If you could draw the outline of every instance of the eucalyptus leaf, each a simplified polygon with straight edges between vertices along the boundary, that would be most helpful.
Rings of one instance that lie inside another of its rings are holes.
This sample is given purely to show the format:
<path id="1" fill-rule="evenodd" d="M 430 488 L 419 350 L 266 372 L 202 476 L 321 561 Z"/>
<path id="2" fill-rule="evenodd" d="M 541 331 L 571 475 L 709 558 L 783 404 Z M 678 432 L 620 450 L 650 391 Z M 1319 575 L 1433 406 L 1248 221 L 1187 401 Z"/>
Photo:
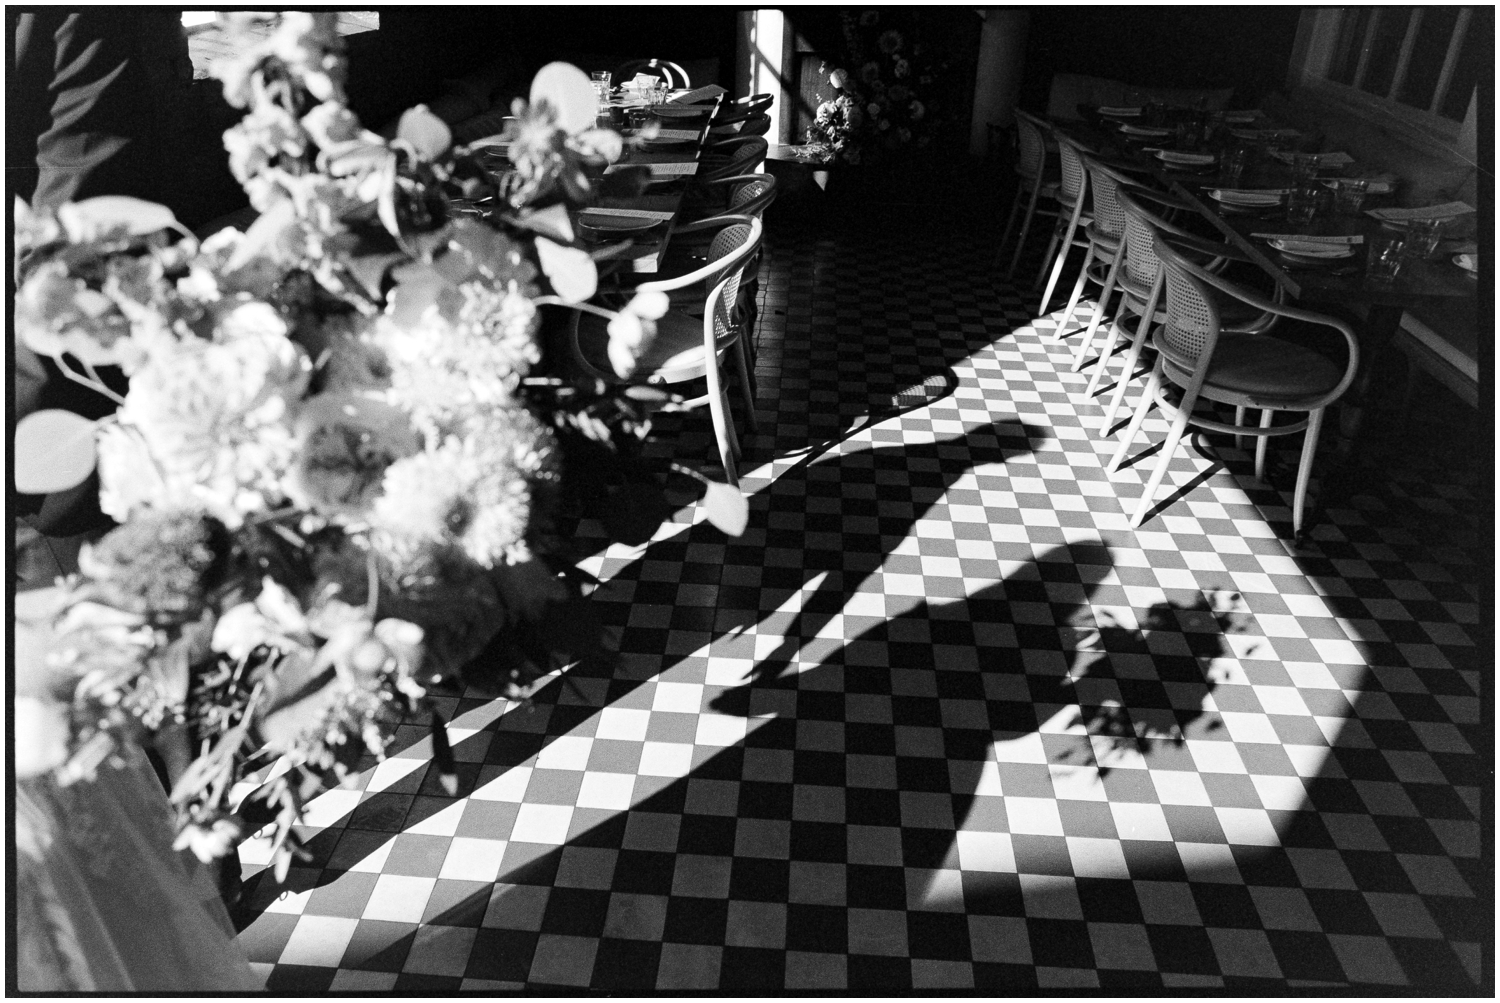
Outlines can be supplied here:
<path id="1" fill-rule="evenodd" d="M 73 412 L 57 409 L 47 409 L 27 415 L 17 422 L 13 444 L 14 480 L 17 491 L 30 494 L 48 494 L 66 490 L 83 483 L 94 470 L 97 458 L 94 436 L 96 423 Z"/>

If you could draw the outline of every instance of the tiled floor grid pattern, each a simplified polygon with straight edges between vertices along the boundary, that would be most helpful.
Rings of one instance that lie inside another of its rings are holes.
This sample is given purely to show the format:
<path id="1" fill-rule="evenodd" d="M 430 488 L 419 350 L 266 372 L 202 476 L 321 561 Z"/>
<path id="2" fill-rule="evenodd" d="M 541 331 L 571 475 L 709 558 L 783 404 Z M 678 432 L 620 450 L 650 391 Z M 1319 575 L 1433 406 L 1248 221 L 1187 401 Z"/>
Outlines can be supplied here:
<path id="1" fill-rule="evenodd" d="M 1484 982 L 1481 942 L 1492 936 L 1478 817 L 1484 783 L 1474 485 L 1462 472 L 1394 469 L 1388 489 L 1329 509 L 1303 550 L 1290 543 L 1291 445 L 1269 487 L 1254 483 L 1248 456 L 1226 443 L 1173 460 L 1170 503 L 1137 532 L 1126 521 L 1155 457 L 1106 477 L 1114 440 L 1097 437 L 1100 417 L 1050 320 L 1033 321 L 1034 294 L 995 279 L 991 236 L 957 226 L 821 227 L 789 219 L 771 227 L 760 295 L 758 436 L 747 436 L 742 486 L 752 497 L 749 531 L 728 540 L 688 505 L 644 547 L 590 548 L 597 526 L 579 528 L 584 567 L 607 582 L 592 599 L 620 642 L 615 666 L 544 687 L 530 708 L 456 695 L 445 700 L 460 771 L 459 797 L 444 795 L 415 726 L 357 790 L 336 790 L 315 801 L 305 833 L 314 858 L 278 886 L 264 870 L 264 843 L 244 847 L 252 918 L 241 938 L 275 992 L 516 990 L 593 992 L 1022 991 L 1033 988 L 1474 994 Z M 809 462 L 795 452 L 839 433 L 884 396 L 947 365 L 958 379 L 952 396 L 884 422 Z M 696 464 L 713 455 L 705 414 L 663 434 L 663 447 Z"/>

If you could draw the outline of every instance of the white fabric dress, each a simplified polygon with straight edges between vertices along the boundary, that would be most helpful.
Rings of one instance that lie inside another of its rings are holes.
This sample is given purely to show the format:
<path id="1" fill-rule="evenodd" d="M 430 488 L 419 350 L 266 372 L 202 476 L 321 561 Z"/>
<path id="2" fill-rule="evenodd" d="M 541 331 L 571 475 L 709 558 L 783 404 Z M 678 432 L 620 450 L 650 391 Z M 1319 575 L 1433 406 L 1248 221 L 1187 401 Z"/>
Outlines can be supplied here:
<path id="1" fill-rule="evenodd" d="M 96 780 L 60 787 L 49 772 L 32 773 L 21 765 L 35 758 L 34 731 L 26 749 L 16 748 L 18 778 L 11 793 L 15 820 L 16 942 L 11 946 L 18 963 L 18 989 L 27 992 L 209 992 L 235 994 L 264 990 L 263 983 L 252 971 L 207 869 L 172 849 L 174 827 L 169 801 L 143 751 L 131 748 L 120 767 L 101 767 Z M 46 648 L 45 616 L 27 617 L 42 597 L 18 593 L 14 668 L 17 694 L 23 700 L 46 699 L 40 680 L 40 655 Z M 17 727 L 18 747 L 26 729 Z"/>

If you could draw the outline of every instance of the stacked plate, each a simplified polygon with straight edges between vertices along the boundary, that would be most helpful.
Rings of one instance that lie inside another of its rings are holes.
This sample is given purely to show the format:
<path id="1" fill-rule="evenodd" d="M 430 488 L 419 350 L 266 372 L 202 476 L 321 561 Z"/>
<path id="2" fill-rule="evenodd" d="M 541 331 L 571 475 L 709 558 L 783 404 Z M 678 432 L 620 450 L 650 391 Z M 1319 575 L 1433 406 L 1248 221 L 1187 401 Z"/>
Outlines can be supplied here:
<path id="1" fill-rule="evenodd" d="M 1121 118 L 1133 118 L 1142 115 L 1142 107 L 1117 107 L 1101 106 L 1098 110 L 1099 114 L 1104 117 Z"/>
<path id="2" fill-rule="evenodd" d="M 1120 127 L 1120 131 L 1126 135 L 1142 137 L 1163 137 L 1171 135 L 1171 130 L 1161 128 L 1136 126 L 1125 122 Z"/>
<path id="3" fill-rule="evenodd" d="M 581 215 L 578 221 L 578 227 L 583 235 L 595 239 L 607 239 L 648 230 L 657 225 L 660 220 L 629 215 L 617 215 L 604 211 L 593 210 Z"/>
<path id="4" fill-rule="evenodd" d="M 1194 153 L 1166 150 L 1156 152 L 1156 157 L 1168 166 L 1184 169 L 1199 169 L 1210 167 L 1216 163 L 1216 158 L 1213 154 L 1205 153 Z"/>
<path id="5" fill-rule="evenodd" d="M 1345 244 L 1333 244 L 1310 241 L 1303 241 L 1287 238 L 1276 238 L 1268 241 L 1268 245 L 1278 252 L 1284 259 L 1291 263 L 1306 265 L 1319 265 L 1346 259 L 1354 256 L 1355 252 L 1353 246 Z"/>
<path id="6" fill-rule="evenodd" d="M 1367 181 L 1366 195 L 1378 195 L 1387 194 L 1394 190 L 1394 183 L 1384 180 L 1371 179 Z M 1326 187 L 1337 189 L 1341 180 L 1351 180 L 1334 178 L 1322 180 Z"/>
<path id="7" fill-rule="evenodd" d="M 1254 190 L 1214 189 L 1208 193 L 1210 197 L 1228 210 L 1248 212 L 1278 208 L 1282 203 L 1284 192 L 1277 190 L 1258 191 Z"/>

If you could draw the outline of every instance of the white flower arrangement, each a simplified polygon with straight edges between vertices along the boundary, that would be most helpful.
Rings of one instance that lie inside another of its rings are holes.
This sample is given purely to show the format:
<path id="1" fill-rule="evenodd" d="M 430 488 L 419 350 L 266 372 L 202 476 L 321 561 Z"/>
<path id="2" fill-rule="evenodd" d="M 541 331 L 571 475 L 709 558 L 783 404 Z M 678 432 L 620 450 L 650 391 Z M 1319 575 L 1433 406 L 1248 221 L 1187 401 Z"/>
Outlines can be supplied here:
<path id="1" fill-rule="evenodd" d="M 208 857 L 229 847 L 229 793 L 257 755 L 281 755 L 288 767 L 254 794 L 276 814 L 278 873 L 290 864 L 301 803 L 331 774 L 344 777 L 366 753 L 383 756 L 393 722 L 414 710 L 432 715 L 439 768 L 451 782 L 455 770 L 427 689 L 454 678 L 520 697 L 541 673 L 600 651 L 598 632 L 563 562 L 548 563 L 566 451 L 623 449 L 645 435 L 648 409 L 615 390 L 542 371 L 539 306 L 586 300 L 598 281 L 592 257 L 574 241 L 562 203 L 585 204 L 609 188 L 644 184 L 638 173 L 603 174 L 620 137 L 594 128 L 568 129 L 573 75 L 592 110 L 592 86 L 579 70 L 548 68 L 567 86 L 517 106 L 512 170 L 497 179 L 422 107 L 408 112 L 391 142 L 363 129 L 344 103 L 344 57 L 332 14 L 287 13 L 272 37 L 223 71 L 226 98 L 248 112 L 224 137 L 231 168 L 261 215 L 246 232 L 224 231 L 199 244 L 160 206 L 115 196 L 41 212 L 16 204 L 16 243 L 22 263 L 15 327 L 26 344 L 122 405 L 95 433 L 101 508 L 123 525 L 84 551 L 54 627 L 60 640 L 48 667 L 70 710 L 67 755 L 37 753 L 63 782 L 92 774 L 138 733 L 182 721 L 202 752 L 175 783 L 184 845 Z M 647 326 L 666 309 L 659 293 L 630 304 L 611 328 L 610 359 L 628 374 Z M 131 380 L 121 399 L 98 379 L 99 365 L 121 365 Z M 488 205 L 481 216 L 449 211 L 453 203 Z M 486 645 L 506 656 L 473 660 Z M 522 603 L 515 582 L 533 583 Z"/>

